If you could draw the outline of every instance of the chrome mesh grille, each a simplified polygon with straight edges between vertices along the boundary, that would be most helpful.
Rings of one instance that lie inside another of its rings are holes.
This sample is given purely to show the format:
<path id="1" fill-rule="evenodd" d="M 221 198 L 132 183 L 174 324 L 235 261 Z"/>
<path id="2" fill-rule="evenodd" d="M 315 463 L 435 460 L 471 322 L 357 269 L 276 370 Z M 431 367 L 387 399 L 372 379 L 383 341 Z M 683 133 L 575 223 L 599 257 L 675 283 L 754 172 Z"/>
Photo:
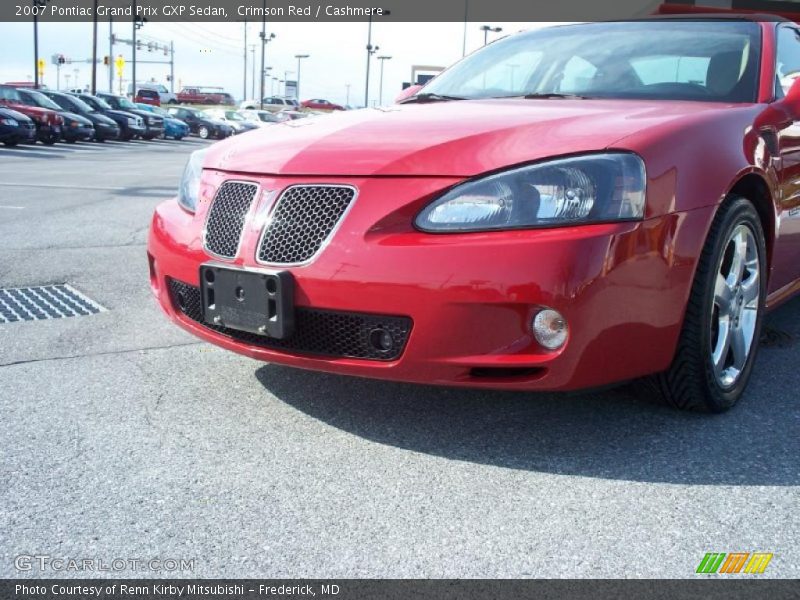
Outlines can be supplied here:
<path id="1" fill-rule="evenodd" d="M 219 257 L 231 259 L 236 256 L 241 239 L 245 220 L 256 194 L 257 185 L 253 183 L 241 182 L 225 182 L 220 186 L 209 210 L 204 237 L 204 247 L 212 254 Z"/>
<path id="2" fill-rule="evenodd" d="M 265 228 L 259 248 L 258 255 L 259 262 L 271 264 L 294 264 L 308 261 L 317 253 L 339 223 L 355 196 L 355 189 L 348 186 L 326 185 L 300 185 L 290 187 L 284 191 L 278 200 L 269 222 Z"/>
<path id="3" fill-rule="evenodd" d="M 299 307 L 295 308 L 295 332 L 287 339 L 276 339 L 214 325 L 204 322 L 200 288 L 172 279 L 168 279 L 170 294 L 174 308 L 202 326 L 239 341 L 270 349 L 291 351 L 307 354 L 384 361 L 396 360 L 402 355 L 412 328 L 412 321 L 409 317 L 358 313 Z M 383 347 L 377 347 L 373 340 L 376 333 L 382 334 L 389 343 Z"/>

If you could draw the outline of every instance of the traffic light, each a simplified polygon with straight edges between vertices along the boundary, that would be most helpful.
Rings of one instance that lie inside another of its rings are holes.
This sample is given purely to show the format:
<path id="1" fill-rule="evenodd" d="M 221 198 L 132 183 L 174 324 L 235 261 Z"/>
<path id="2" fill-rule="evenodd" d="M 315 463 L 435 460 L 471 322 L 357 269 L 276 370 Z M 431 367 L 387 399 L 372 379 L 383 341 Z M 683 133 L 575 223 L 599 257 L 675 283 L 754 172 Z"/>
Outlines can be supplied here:
<path id="1" fill-rule="evenodd" d="M 136 51 L 141 50 L 142 46 L 142 44 L 141 40 L 137 40 L 136 45 Z"/>
<path id="2" fill-rule="evenodd" d="M 64 55 L 59 55 L 57 61 L 59 65 L 62 65 L 66 63 L 66 59 Z"/>
<path id="3" fill-rule="evenodd" d="M 153 44 L 152 42 L 148 42 L 147 44 L 147 48 L 148 52 L 152 52 L 153 50 Z"/>
<path id="4" fill-rule="evenodd" d="M 106 55 L 105 57 L 104 55 L 103 63 L 105 66 L 109 66 L 110 62 L 110 57 Z"/>

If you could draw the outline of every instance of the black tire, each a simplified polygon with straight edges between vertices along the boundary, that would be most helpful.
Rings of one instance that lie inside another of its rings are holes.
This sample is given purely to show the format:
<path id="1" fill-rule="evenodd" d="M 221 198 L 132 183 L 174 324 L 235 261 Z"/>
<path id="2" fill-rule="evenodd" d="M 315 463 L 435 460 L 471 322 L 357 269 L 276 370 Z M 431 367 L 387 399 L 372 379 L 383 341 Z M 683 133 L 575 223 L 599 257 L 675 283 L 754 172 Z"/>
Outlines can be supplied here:
<path id="1" fill-rule="evenodd" d="M 201 139 L 208 139 L 210 135 L 210 133 L 209 129 L 205 126 L 201 126 L 198 130 L 198 134 Z"/>
<path id="2" fill-rule="evenodd" d="M 15 140 L 11 140 L 3 142 L 5 146 L 9 147 L 13 147 L 18 145 L 18 142 Z"/>
<path id="3" fill-rule="evenodd" d="M 75 144 L 77 140 L 75 139 L 65 139 L 64 141 L 69 144 Z"/>
<path id="4" fill-rule="evenodd" d="M 719 413 L 727 411 L 738 402 L 747 386 L 757 354 L 763 319 L 767 273 L 765 236 L 761 222 L 754 206 L 748 199 L 731 195 L 722 204 L 715 217 L 699 261 L 685 315 L 681 334 L 672 365 L 666 372 L 651 377 L 648 382 L 661 399 L 675 408 Z M 714 321 L 715 299 L 715 286 L 720 270 L 728 259 L 725 254 L 734 233 L 742 224 L 750 229 L 757 247 L 759 268 L 757 309 L 753 336 L 744 366 L 731 386 L 722 386 L 712 363 L 712 345 L 715 341 Z"/>
<path id="5" fill-rule="evenodd" d="M 58 141 L 59 137 L 55 135 L 52 134 L 42 139 L 41 140 L 42 143 L 49 146 L 53 145 Z"/>

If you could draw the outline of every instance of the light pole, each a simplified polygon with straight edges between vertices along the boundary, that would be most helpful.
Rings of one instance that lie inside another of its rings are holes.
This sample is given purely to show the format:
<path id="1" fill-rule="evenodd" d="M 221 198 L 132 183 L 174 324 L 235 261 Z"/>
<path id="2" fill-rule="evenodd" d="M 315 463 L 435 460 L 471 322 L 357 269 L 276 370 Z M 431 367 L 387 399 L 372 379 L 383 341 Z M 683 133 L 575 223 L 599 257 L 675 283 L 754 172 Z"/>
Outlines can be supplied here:
<path id="1" fill-rule="evenodd" d="M 39 67 L 38 44 L 38 13 L 39 9 L 43 9 L 49 0 L 33 0 L 34 16 L 33 15 L 34 29 L 34 88 L 39 89 Z"/>
<path id="2" fill-rule="evenodd" d="M 466 43 L 467 35 L 468 17 L 469 5 L 468 7 L 469 0 L 464 0 L 464 27 L 463 32 L 462 55 L 463 58 L 466 54 Z"/>
<path id="3" fill-rule="evenodd" d="M 488 42 L 488 33 L 490 32 L 495 33 L 499 33 L 503 31 L 502 27 L 494 27 L 487 25 L 481 25 L 480 30 L 484 32 L 484 47 Z"/>
<path id="4" fill-rule="evenodd" d="M 78 80 L 79 74 L 80 72 L 78 68 L 74 68 L 76 69 L 73 69 L 74 79 L 74 88 L 78 90 Z"/>
<path id="5" fill-rule="evenodd" d="M 243 25 L 244 48 L 243 55 L 243 101 L 246 100 L 247 92 L 247 61 L 248 59 L 247 54 L 248 50 L 247 37 L 247 21 L 245 18 Z"/>
<path id="6" fill-rule="evenodd" d="M 270 95 L 273 96 L 275 95 L 274 89 L 274 85 L 277 80 L 278 82 L 278 78 L 276 76 L 272 76 L 271 78 L 271 82 Z"/>
<path id="7" fill-rule="evenodd" d="M 380 62 L 380 69 L 379 92 L 379 105 L 382 106 L 383 104 L 382 100 L 383 92 L 383 87 L 384 65 L 386 60 L 389 60 L 393 57 L 384 55 L 385 56 L 379 56 L 377 57 Z"/>
<path id="8" fill-rule="evenodd" d="M 300 101 L 300 94 L 301 72 L 301 60 L 311 57 L 309 54 L 298 54 L 294 56 L 297 60 L 297 71 L 296 94 L 298 102 Z"/>
<path id="9" fill-rule="evenodd" d="M 256 66 L 255 53 L 256 45 L 251 43 L 250 47 L 251 53 L 252 67 L 251 98 L 255 99 L 256 72 Z"/>
<path id="10" fill-rule="evenodd" d="M 367 108 L 369 104 L 369 83 L 370 73 L 371 57 L 379 50 L 378 46 L 372 46 L 372 39 L 371 35 L 372 31 L 372 15 L 370 12 L 368 24 L 368 39 L 366 48 L 367 52 L 365 87 L 365 100 L 364 104 Z M 391 14 L 389 10 L 383 10 L 381 15 L 386 16 Z"/>
<path id="11" fill-rule="evenodd" d="M 346 106 L 349 106 L 350 102 L 350 91 L 351 85 L 352 84 L 348 83 L 345 85 L 346 89 Z"/>

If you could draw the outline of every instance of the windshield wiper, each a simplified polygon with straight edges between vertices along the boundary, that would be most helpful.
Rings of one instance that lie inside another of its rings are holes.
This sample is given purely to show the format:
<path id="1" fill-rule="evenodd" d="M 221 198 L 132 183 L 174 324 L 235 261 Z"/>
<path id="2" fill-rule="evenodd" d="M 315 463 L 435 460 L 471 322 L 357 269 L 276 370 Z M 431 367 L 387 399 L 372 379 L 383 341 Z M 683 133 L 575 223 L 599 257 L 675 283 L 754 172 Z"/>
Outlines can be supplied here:
<path id="1" fill-rule="evenodd" d="M 434 102 L 449 101 L 466 100 L 467 98 L 456 96 L 451 96 L 432 93 L 423 93 L 412 96 L 400 102 L 400 104 L 411 103 L 423 103 Z"/>
<path id="2" fill-rule="evenodd" d="M 521 96 L 521 98 L 526 99 L 587 99 L 589 97 L 575 94 L 549 93 L 533 93 Z"/>

